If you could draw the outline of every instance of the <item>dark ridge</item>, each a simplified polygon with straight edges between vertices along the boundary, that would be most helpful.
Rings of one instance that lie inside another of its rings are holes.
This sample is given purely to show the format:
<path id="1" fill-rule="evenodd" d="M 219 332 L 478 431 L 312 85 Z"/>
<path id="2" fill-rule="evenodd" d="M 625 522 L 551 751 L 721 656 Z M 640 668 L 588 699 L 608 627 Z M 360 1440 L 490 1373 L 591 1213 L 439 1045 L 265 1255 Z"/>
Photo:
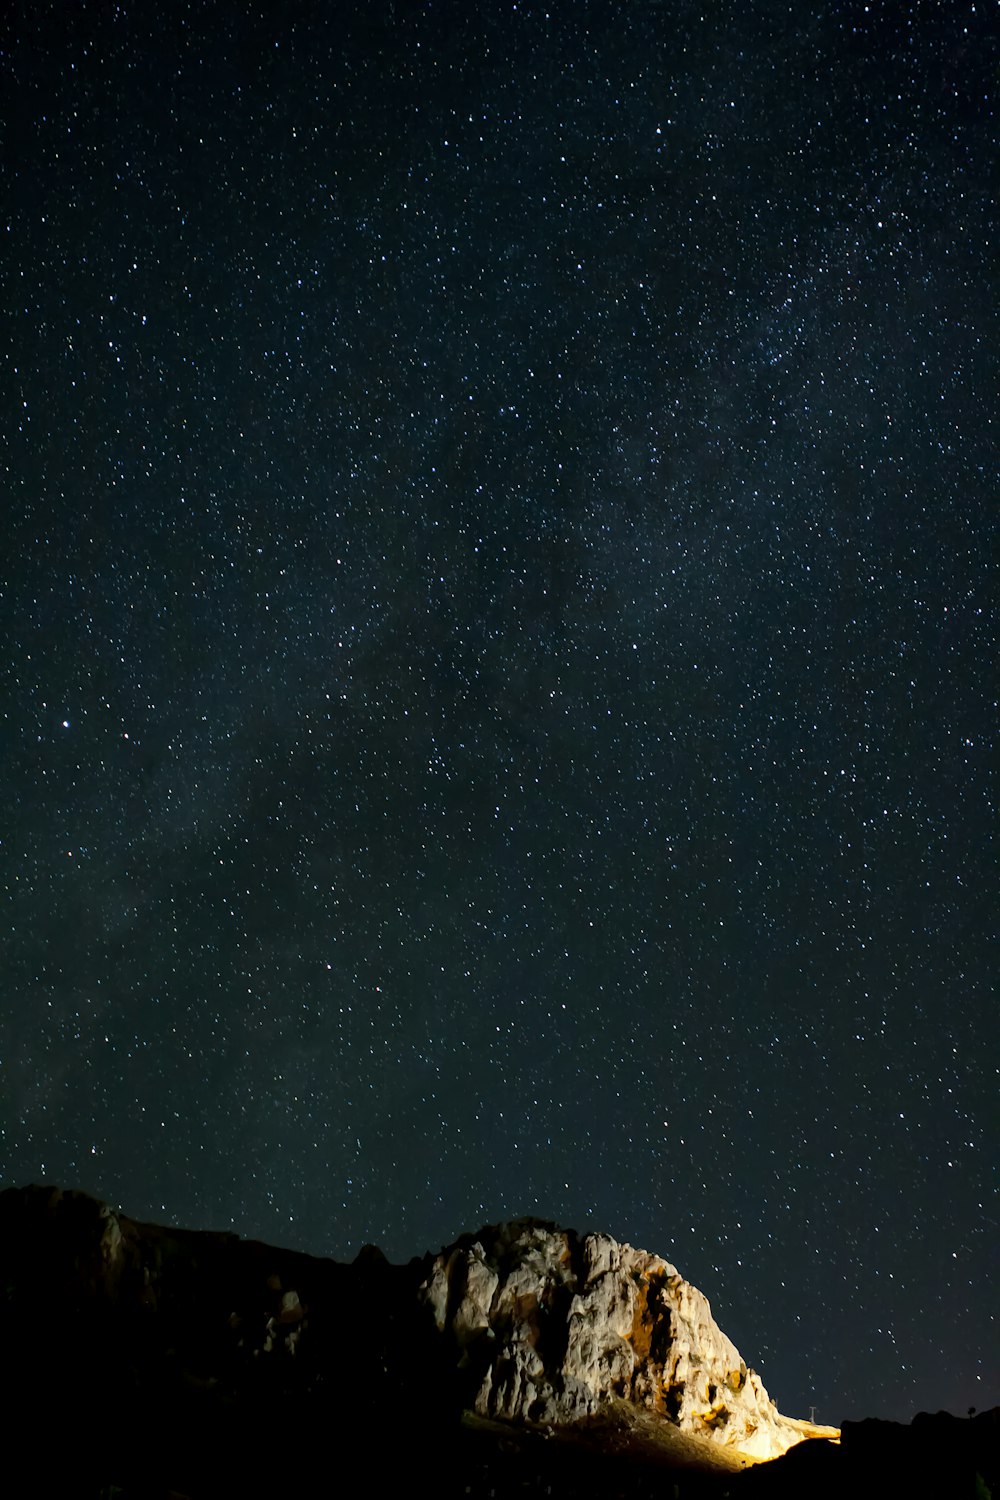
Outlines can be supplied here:
<path id="1" fill-rule="evenodd" d="M 345 1486 L 374 1494 L 504 1500 L 527 1495 L 605 1500 L 783 1500 L 874 1500 L 890 1494 L 909 1500 L 983 1500 L 1000 1492 L 1000 1410 L 965 1418 L 920 1414 L 909 1427 L 877 1421 L 845 1424 L 841 1445 L 807 1440 L 775 1462 L 753 1465 L 728 1448 L 684 1434 L 652 1414 L 612 1402 L 605 1414 L 567 1428 L 482 1420 L 465 1411 L 469 1379 L 416 1292 L 430 1265 L 428 1257 L 395 1267 L 369 1246 L 348 1266 L 225 1234 L 189 1231 L 130 1221 L 81 1193 L 38 1187 L 0 1192 L 0 1278 L 4 1332 L 0 1362 L 5 1391 L 4 1494 L 63 1495 L 98 1500 L 215 1500 L 219 1497 L 325 1497 Z M 540 1339 L 563 1339 L 564 1306 L 540 1309 Z M 464 1238 L 466 1248 L 480 1238 L 501 1252 L 514 1233 L 499 1226 Z M 665 1316 L 655 1294 L 649 1299 L 654 1339 Z"/>

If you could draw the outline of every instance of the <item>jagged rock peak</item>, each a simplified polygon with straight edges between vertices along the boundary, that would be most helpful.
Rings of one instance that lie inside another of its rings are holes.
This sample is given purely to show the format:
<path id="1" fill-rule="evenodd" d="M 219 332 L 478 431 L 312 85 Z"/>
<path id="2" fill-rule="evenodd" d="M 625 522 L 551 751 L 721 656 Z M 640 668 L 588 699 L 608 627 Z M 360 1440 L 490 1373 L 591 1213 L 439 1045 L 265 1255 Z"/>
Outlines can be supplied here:
<path id="1" fill-rule="evenodd" d="M 686 1431 L 724 1443 L 756 1457 L 774 1457 L 801 1439 L 802 1431 L 778 1412 L 762 1383 L 714 1321 L 707 1298 L 663 1259 L 598 1233 L 580 1235 L 539 1219 L 525 1219 L 484 1228 L 434 1257 L 420 1291 L 440 1330 L 453 1338 L 474 1389 L 474 1406 L 482 1415 L 551 1424 L 579 1421 L 621 1400 L 662 1415 Z"/>

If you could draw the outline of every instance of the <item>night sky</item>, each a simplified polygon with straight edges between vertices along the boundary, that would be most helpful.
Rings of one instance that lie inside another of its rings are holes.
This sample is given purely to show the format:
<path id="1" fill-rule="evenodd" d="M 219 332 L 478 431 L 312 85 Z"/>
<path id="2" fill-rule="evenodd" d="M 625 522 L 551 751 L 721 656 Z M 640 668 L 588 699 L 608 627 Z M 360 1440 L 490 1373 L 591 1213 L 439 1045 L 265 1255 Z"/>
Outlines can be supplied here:
<path id="1" fill-rule="evenodd" d="M 20 0 L 2 30 L 3 497 L 0 513 L 0 1066 L 0 1177 L 84 1187 L 140 1218 L 237 1232 L 341 1258 L 374 1241 L 398 1261 L 520 1212 L 605 1231 L 669 1258 L 695 1283 L 784 1410 L 828 1420 L 1000 1402 L 997 1191 L 1000 1027 L 991 988 L 996 886 L 988 753 L 995 723 L 997 277 L 994 6 L 983 3 L 513 3 L 143 4 Z"/>

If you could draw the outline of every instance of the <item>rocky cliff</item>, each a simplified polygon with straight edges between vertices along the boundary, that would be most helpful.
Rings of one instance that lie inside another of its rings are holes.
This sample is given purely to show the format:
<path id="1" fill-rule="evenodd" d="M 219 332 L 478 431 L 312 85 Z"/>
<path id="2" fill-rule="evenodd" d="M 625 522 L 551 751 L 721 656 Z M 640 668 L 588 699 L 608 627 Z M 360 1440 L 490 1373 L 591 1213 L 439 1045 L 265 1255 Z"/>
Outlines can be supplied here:
<path id="1" fill-rule="evenodd" d="M 469 1373 L 471 1403 L 482 1415 L 556 1425 L 592 1417 L 613 1401 L 630 1402 L 675 1424 L 681 1430 L 725 1444 L 757 1458 L 773 1458 L 803 1439 L 804 1428 L 780 1415 L 761 1382 L 713 1319 L 707 1298 L 666 1261 L 599 1233 L 582 1236 L 536 1221 L 528 1220 L 486 1229 L 436 1256 L 420 1289 L 439 1330 L 454 1342 L 461 1366 Z"/>
<path id="2" fill-rule="evenodd" d="M 396 1267 L 370 1247 L 350 1266 L 216 1233 L 187 1231 L 136 1222 L 81 1193 L 31 1187 L 0 1193 L 0 1375 L 15 1392 L 7 1429 L 29 1435 L 61 1463 L 81 1496 L 86 1463 L 107 1477 L 111 1461 L 145 1484 L 150 1464 L 168 1466 L 179 1494 L 277 1493 L 288 1453 L 324 1453 L 329 1442 L 388 1456 L 452 1454 L 467 1492 L 465 1442 L 489 1428 L 489 1443 L 525 1442 L 569 1435 L 594 1458 L 672 1443 L 704 1467 L 740 1468 L 741 1456 L 772 1457 L 818 1431 L 784 1419 L 712 1317 L 707 1300 L 665 1261 L 598 1234 L 582 1236 L 533 1219 L 483 1229 L 442 1251 Z M 554 1461 L 541 1456 L 536 1463 L 548 1476 Z"/>
<path id="3" fill-rule="evenodd" d="M 344 1486 L 385 1497 L 431 1495 L 437 1500 L 523 1500 L 526 1494 L 560 1500 L 793 1500 L 880 1500 L 888 1493 L 918 1500 L 1000 1495 L 1000 1410 L 965 1419 L 919 1416 L 908 1429 L 878 1422 L 845 1424 L 843 1441 L 796 1441 L 838 1434 L 782 1417 L 714 1320 L 704 1297 L 663 1260 L 598 1234 L 582 1236 L 533 1220 L 483 1229 L 438 1253 L 395 1267 L 370 1248 L 349 1266 L 219 1234 L 140 1224 L 78 1193 L 36 1188 L 0 1192 L 0 1382 L 4 1391 L 3 1494 L 73 1495 L 81 1500 L 216 1500 L 221 1497 L 325 1496 Z M 790 1448 L 777 1462 L 752 1465 L 744 1455 L 766 1456 Z"/>

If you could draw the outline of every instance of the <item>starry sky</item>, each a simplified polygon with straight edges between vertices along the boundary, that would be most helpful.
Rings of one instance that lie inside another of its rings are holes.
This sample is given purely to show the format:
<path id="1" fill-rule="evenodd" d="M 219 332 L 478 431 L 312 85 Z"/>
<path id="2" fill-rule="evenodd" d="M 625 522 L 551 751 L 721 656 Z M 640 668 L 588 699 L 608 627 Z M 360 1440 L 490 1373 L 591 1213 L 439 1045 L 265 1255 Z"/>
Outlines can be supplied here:
<path id="1" fill-rule="evenodd" d="M 711 1297 L 716 1316 L 785 1410 L 826 1420 L 1000 1403 L 997 1284 L 1000 1027 L 990 990 L 995 882 L 988 761 L 995 716 L 995 398 L 998 360 L 995 134 L 996 18 L 992 5 L 686 0 L 139 4 L 41 1 L 9 7 L 1 34 L 4 431 L 0 622 L 0 1176 L 86 1188 L 140 1218 L 237 1232 L 344 1258 L 372 1240 L 398 1261 L 520 1212 L 607 1231 L 671 1260 Z"/>

